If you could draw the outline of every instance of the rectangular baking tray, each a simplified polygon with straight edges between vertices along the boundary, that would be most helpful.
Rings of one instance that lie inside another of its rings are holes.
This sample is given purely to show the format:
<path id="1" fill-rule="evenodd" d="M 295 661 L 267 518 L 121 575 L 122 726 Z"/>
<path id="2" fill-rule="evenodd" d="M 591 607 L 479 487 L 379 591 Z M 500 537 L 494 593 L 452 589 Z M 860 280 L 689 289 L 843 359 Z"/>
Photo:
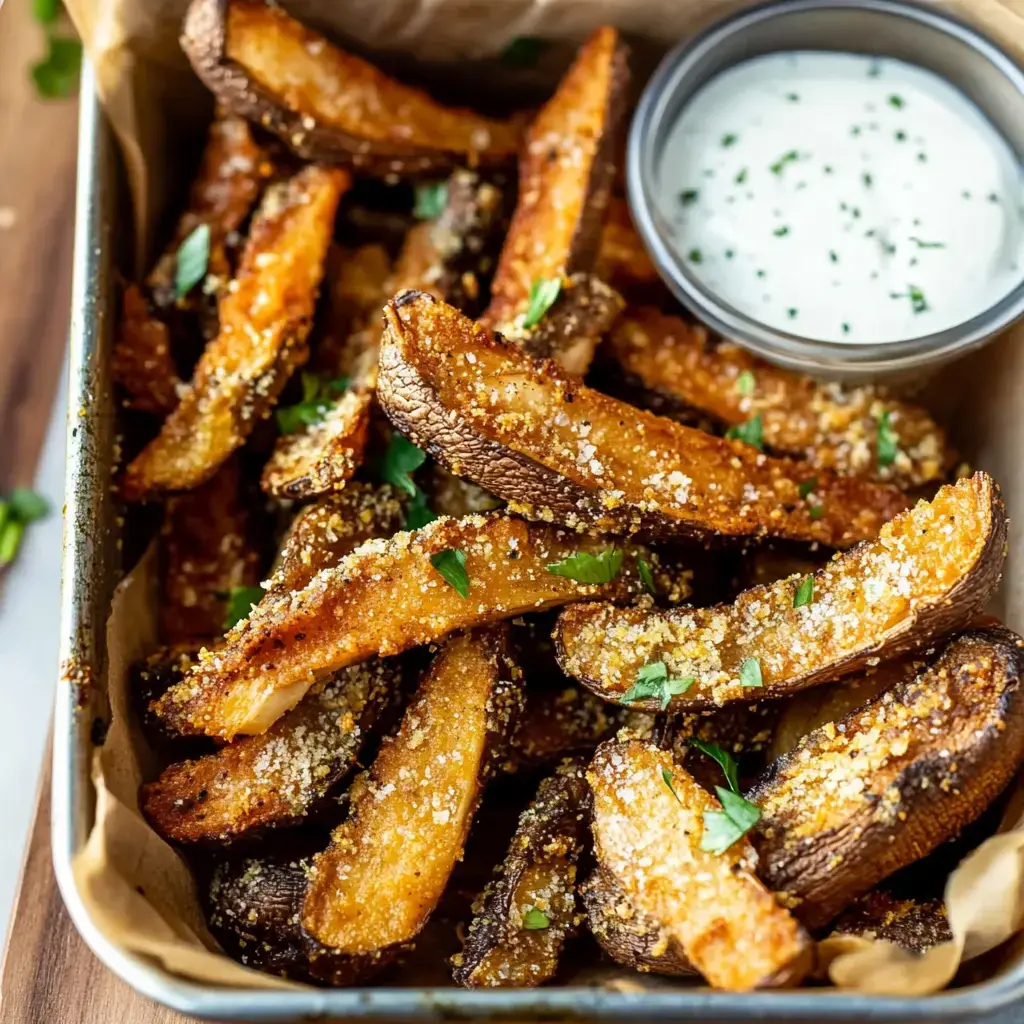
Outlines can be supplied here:
<path id="1" fill-rule="evenodd" d="M 128 197 L 113 135 L 98 101 L 92 75 L 87 67 L 82 80 L 78 156 L 77 208 L 71 326 L 61 637 L 61 679 L 56 698 L 53 764 L 52 839 L 56 878 L 71 918 L 93 952 L 112 971 L 142 994 L 183 1013 L 214 1020 L 258 1022 L 329 1019 L 444 1020 L 660 1020 L 747 1021 L 751 1020 L 942 1021 L 988 1018 L 1024 997 L 1024 959 L 987 982 L 924 998 L 870 997 L 827 990 L 738 994 L 695 989 L 627 993 L 583 987 L 496 990 L 389 988 L 278 991 L 217 988 L 174 977 L 151 960 L 126 952 L 109 941 L 90 918 L 75 887 L 70 862 L 86 841 L 93 820 L 94 794 L 90 778 L 94 716 L 104 713 L 105 623 L 121 568 L 119 511 L 112 490 L 117 434 L 109 361 L 116 320 L 115 285 L 119 253 L 131 221 Z"/>

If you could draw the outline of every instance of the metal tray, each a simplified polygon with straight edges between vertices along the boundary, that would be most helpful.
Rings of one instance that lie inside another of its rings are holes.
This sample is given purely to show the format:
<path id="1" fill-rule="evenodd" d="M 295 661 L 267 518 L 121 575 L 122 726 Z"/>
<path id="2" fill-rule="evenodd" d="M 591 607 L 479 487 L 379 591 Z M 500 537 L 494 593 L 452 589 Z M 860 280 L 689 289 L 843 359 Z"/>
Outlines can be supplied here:
<path id="1" fill-rule="evenodd" d="M 57 693 L 54 736 L 52 841 L 56 879 L 70 914 L 84 940 L 107 967 L 141 993 L 180 1012 L 214 1020 L 260 1022 L 323 1018 L 409 1020 L 537 1019 L 745 1021 L 749 1020 L 940 1021 L 988 1018 L 1024 996 L 1024 960 L 986 983 L 924 998 L 871 997 L 820 990 L 734 994 L 702 989 L 624 993 L 579 987 L 478 991 L 458 989 L 381 988 L 287 991 L 232 989 L 203 985 L 170 975 L 148 959 L 128 953 L 109 942 L 90 918 L 76 890 L 70 867 L 73 855 L 84 845 L 93 819 L 94 795 L 90 779 L 92 701 L 102 701 L 105 665 L 105 623 L 121 560 L 116 507 L 110 488 L 117 432 L 108 361 L 117 314 L 113 303 L 117 244 L 129 221 L 124 180 L 111 131 L 99 106 L 91 74 L 85 69 L 81 97 L 74 280 L 70 341 L 70 382 L 61 637 L 62 680 Z"/>

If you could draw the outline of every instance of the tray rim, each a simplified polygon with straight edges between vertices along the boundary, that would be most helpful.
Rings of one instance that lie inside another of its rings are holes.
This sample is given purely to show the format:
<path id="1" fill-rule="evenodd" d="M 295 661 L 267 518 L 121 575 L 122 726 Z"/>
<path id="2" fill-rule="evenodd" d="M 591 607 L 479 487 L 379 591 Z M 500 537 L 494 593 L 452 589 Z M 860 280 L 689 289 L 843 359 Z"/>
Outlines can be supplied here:
<path id="1" fill-rule="evenodd" d="M 112 511 L 109 484 L 98 467 L 92 421 L 100 389 L 109 385 L 95 357 L 114 313 L 110 308 L 117 159 L 112 131 L 99 102 L 92 70 L 86 61 L 81 81 L 72 310 L 69 338 L 69 391 L 60 646 L 61 675 L 55 700 L 51 821 L 53 865 L 58 886 L 74 925 L 90 949 L 108 969 L 139 992 L 172 1010 L 210 1020 L 272 1022 L 330 1017 L 397 1020 L 572 1019 L 601 1020 L 807 1020 L 882 1021 L 963 1020 L 993 1013 L 1024 998 L 1024 955 L 1012 969 L 985 982 L 925 997 L 887 997 L 821 990 L 733 993 L 703 989 L 625 993 L 581 987 L 481 991 L 456 988 L 232 989 L 189 981 L 172 975 L 144 956 L 127 952 L 110 941 L 90 915 L 77 890 L 71 867 L 73 856 L 85 844 L 92 821 L 94 796 L 90 775 L 92 745 L 78 690 L 67 666 L 75 665 L 98 677 L 103 668 L 103 619 L 93 613 L 108 607 L 113 588 L 113 532 L 97 528 L 96 515 Z"/>

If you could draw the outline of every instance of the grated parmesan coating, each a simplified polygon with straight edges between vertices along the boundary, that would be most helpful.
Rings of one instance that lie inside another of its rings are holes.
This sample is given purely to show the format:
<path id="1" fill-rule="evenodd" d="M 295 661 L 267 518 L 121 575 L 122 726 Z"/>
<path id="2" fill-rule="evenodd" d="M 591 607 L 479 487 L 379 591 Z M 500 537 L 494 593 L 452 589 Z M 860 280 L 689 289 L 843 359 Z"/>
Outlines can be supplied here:
<path id="1" fill-rule="evenodd" d="M 743 592 L 732 604 L 702 609 L 645 610 L 594 603 L 563 611 L 556 626 L 555 638 L 562 669 L 608 700 L 618 700 L 634 684 L 641 666 L 663 660 L 672 679 L 694 678 L 694 683 L 670 703 L 674 710 L 708 707 L 733 701 L 779 697 L 856 672 L 880 657 L 892 658 L 970 621 L 996 588 L 1005 556 L 1006 514 L 993 479 L 982 473 L 941 488 L 932 502 L 923 502 L 883 526 L 877 538 L 838 555 L 814 574 L 811 602 L 794 607 L 796 592 L 806 578 L 797 576 Z M 746 659 L 757 659 L 763 687 L 744 687 L 739 675 Z M 638 701 L 636 707 L 656 711 L 659 702 L 654 698 Z"/>

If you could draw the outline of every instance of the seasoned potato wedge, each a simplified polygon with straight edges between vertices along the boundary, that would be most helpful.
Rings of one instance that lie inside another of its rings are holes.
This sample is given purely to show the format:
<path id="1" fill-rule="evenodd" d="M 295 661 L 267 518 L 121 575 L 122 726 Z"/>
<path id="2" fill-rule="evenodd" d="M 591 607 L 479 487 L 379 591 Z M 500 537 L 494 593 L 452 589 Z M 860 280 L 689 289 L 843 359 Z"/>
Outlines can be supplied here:
<path id="1" fill-rule="evenodd" d="M 173 763 L 156 781 L 142 787 L 139 804 L 146 818 L 163 837 L 180 843 L 223 842 L 247 836 L 270 827 L 292 824 L 305 818 L 349 773 L 380 713 L 400 685 L 400 669 L 394 660 L 372 660 L 343 669 L 326 682 L 317 684 L 303 700 L 262 735 L 241 738 L 200 759 Z"/>
<path id="2" fill-rule="evenodd" d="M 127 405 L 131 408 L 161 416 L 167 415 L 178 403 L 178 387 L 183 386 L 171 353 L 170 329 L 166 323 L 151 313 L 143 293 L 137 285 L 129 284 L 123 293 L 121 318 L 111 364 L 114 379 L 125 391 Z"/>
<path id="3" fill-rule="evenodd" d="M 533 282 L 561 278 L 591 269 L 596 258 L 625 108 L 629 76 L 626 50 L 615 28 L 601 26 L 584 43 L 551 99 L 542 107 L 527 130 L 520 155 L 518 201 L 492 284 L 492 300 L 482 319 L 489 327 L 501 330 L 526 311 Z"/>
<path id="4" fill-rule="evenodd" d="M 415 532 L 398 534 L 387 541 L 369 541 L 333 567 L 322 571 L 301 591 L 263 600 L 251 616 L 228 634 L 226 645 L 215 653 L 203 653 L 193 672 L 158 703 L 157 710 L 177 731 L 231 737 L 238 733 L 260 733 L 300 700 L 314 680 L 373 655 L 390 655 L 438 639 L 454 631 L 590 597 L 638 594 L 633 552 L 625 552 L 622 575 L 607 585 L 583 584 L 548 571 L 547 566 L 580 552 L 604 552 L 608 542 L 577 536 L 554 527 L 533 525 L 498 513 L 455 520 L 442 518 Z M 463 598 L 431 562 L 445 551 L 464 553 L 469 596 Z"/>
<path id="5" fill-rule="evenodd" d="M 1020 678 L 1024 665 L 1024 641 L 1004 628 L 970 629 L 948 643 L 934 665 L 836 722 L 822 726 L 769 768 L 746 796 L 762 808 L 756 843 L 760 877 L 776 892 L 785 893 L 786 902 L 808 927 L 817 928 L 893 872 L 926 854 L 980 815 L 1016 773 L 1024 757 L 1024 697 Z"/>
<path id="6" fill-rule="evenodd" d="M 243 492 L 242 476 L 236 461 L 229 458 L 208 482 L 193 491 L 175 497 L 168 502 L 160 537 L 162 580 L 159 621 L 163 642 L 169 644 L 198 644 L 223 634 L 231 589 L 237 587 L 255 587 L 260 583 L 261 555 L 256 539 L 254 516 Z"/>
<path id="7" fill-rule="evenodd" d="M 645 307 L 620 320 L 602 351 L 614 358 L 641 392 L 629 392 L 655 411 L 671 416 L 682 409 L 688 417 L 693 409 L 712 416 L 725 426 L 736 426 L 760 416 L 764 446 L 778 453 L 801 456 L 813 467 L 834 470 L 844 475 L 865 476 L 909 487 L 940 479 L 955 462 L 955 454 L 947 443 L 944 432 L 923 408 L 889 398 L 872 386 L 850 388 L 834 383 L 821 384 L 799 373 L 772 366 L 728 342 L 712 343 L 703 326 Z M 879 457 L 878 445 L 884 417 L 898 447 L 892 459 Z"/>
<path id="8" fill-rule="evenodd" d="M 812 576 L 796 577 L 744 591 L 733 604 L 701 609 L 646 610 L 595 603 L 562 612 L 554 635 L 562 669 L 607 700 L 622 700 L 644 665 L 662 661 L 672 679 L 692 680 L 685 690 L 671 698 L 672 710 L 708 707 L 734 701 L 788 696 L 807 687 L 834 680 L 924 646 L 936 638 L 971 621 L 997 586 L 1006 552 L 1006 513 L 995 483 L 984 473 L 942 487 L 932 502 L 923 502 L 885 525 L 877 538 L 839 555 Z M 656 697 L 635 700 L 634 706 L 655 711 L 661 706 Z"/>
<path id="9" fill-rule="evenodd" d="M 352 957 L 323 946 L 304 931 L 300 923 L 302 903 L 308 886 L 311 863 L 309 857 L 272 856 L 224 861 L 213 873 L 207 896 L 209 924 L 216 936 L 246 966 L 299 981 L 342 987 L 365 981 L 392 962 L 396 951 Z"/>
<path id="10" fill-rule="evenodd" d="M 626 200 L 613 195 L 608 202 L 594 273 L 627 298 L 631 305 L 641 301 L 656 301 L 670 295 L 633 224 Z"/>
<path id="11" fill-rule="evenodd" d="M 190 190 L 187 206 L 177 224 L 171 241 L 147 278 L 147 286 L 157 307 L 166 311 L 180 302 L 189 303 L 189 296 L 179 300 L 176 284 L 178 251 L 182 243 L 201 225 L 209 227 L 209 246 L 204 281 L 195 284 L 193 293 L 221 295 L 232 276 L 226 249 L 232 235 L 243 225 L 273 167 L 263 151 L 254 140 L 249 125 L 242 117 L 221 115 L 215 118 L 211 124 L 198 171 Z"/>
<path id="12" fill-rule="evenodd" d="M 507 626 L 481 628 L 450 639 L 435 658 L 407 710 L 397 735 L 383 745 L 348 819 L 334 831 L 330 847 L 315 858 L 312 879 L 303 905 L 302 926 L 316 940 L 350 955 L 372 954 L 414 939 L 436 905 L 461 854 L 484 784 L 504 755 L 510 733 L 522 705 L 521 674 L 511 662 L 507 649 Z"/>
<path id="13" fill-rule="evenodd" d="M 421 90 L 396 81 L 359 57 L 341 50 L 276 7 L 257 0 L 192 0 L 185 19 L 181 44 L 197 75 L 224 106 L 272 131 L 303 159 L 342 163 L 371 174 L 417 174 L 441 171 L 456 166 L 506 162 L 515 154 L 521 133 L 518 124 L 486 118 L 468 110 L 441 105 Z"/>
<path id="14" fill-rule="evenodd" d="M 828 937 L 849 936 L 890 942 L 911 952 L 922 953 L 935 946 L 952 939 L 946 908 L 942 900 L 937 899 L 927 900 L 899 899 L 881 890 L 873 890 L 853 903 L 833 924 Z"/>
<path id="15" fill-rule="evenodd" d="M 618 880 L 628 900 L 644 915 L 662 924 L 687 957 L 713 987 L 737 990 L 798 984 L 811 965 L 812 946 L 806 933 L 753 874 L 757 860 L 747 838 L 740 838 L 721 854 L 702 850 L 703 812 L 720 810 L 719 802 L 677 765 L 669 753 L 635 739 L 623 738 L 601 744 L 587 773 L 593 794 L 593 828 L 597 861 Z"/>
<path id="16" fill-rule="evenodd" d="M 588 927 L 601 948 L 617 962 L 643 972 L 682 977 L 695 975 L 697 971 L 686 957 L 679 944 L 661 924 L 636 909 L 615 877 L 608 871 L 598 866 L 579 888 L 580 899 L 587 916 Z"/>
<path id="17" fill-rule="evenodd" d="M 541 782 L 534 800 L 522 814 L 504 861 L 497 867 L 494 878 L 473 905 L 473 917 L 461 952 L 452 958 L 454 981 L 466 987 L 534 987 L 553 978 L 564 944 L 577 932 L 576 873 L 579 856 L 589 841 L 590 794 L 582 762 L 567 761 Z"/>
<path id="18" fill-rule="evenodd" d="M 129 682 L 132 708 L 146 743 L 154 750 L 175 758 L 203 755 L 211 749 L 213 741 L 205 737 L 182 738 L 177 732 L 168 729 L 165 722 L 151 710 L 151 704 L 183 679 L 193 664 L 197 651 L 193 645 L 159 647 L 146 657 L 132 664 L 130 668 Z"/>
<path id="19" fill-rule="evenodd" d="M 355 481 L 339 494 L 325 496 L 299 510 L 286 531 L 271 576 L 268 592 L 275 597 L 301 590 L 323 569 L 336 565 L 365 541 L 376 538 L 386 538 L 401 530 L 405 516 L 405 500 L 391 485 L 371 485 Z"/>
<path id="20" fill-rule="evenodd" d="M 309 165 L 285 183 L 269 188 L 251 227 L 239 271 L 219 306 L 220 334 L 206 346 L 189 385 L 175 410 L 165 419 L 160 434 L 127 466 L 122 487 L 129 500 L 137 500 L 165 492 L 190 489 L 209 479 L 224 460 L 243 443 L 257 422 L 267 415 L 294 369 L 309 357 L 306 343 L 338 201 L 351 179 L 344 171 Z"/>
<path id="21" fill-rule="evenodd" d="M 511 344 L 493 336 L 449 306 L 423 293 L 405 292 L 388 304 L 377 391 L 383 408 L 395 426 L 458 475 L 465 476 L 510 502 L 510 507 L 529 517 L 618 533 L 640 532 L 660 538 L 772 535 L 841 546 L 875 535 L 882 523 L 908 504 L 903 494 L 891 486 L 821 474 L 812 500 L 802 499 L 799 489 L 807 471 L 794 462 L 766 458 L 748 445 L 716 438 L 629 406 L 585 387 L 550 363 L 534 360 Z"/>

